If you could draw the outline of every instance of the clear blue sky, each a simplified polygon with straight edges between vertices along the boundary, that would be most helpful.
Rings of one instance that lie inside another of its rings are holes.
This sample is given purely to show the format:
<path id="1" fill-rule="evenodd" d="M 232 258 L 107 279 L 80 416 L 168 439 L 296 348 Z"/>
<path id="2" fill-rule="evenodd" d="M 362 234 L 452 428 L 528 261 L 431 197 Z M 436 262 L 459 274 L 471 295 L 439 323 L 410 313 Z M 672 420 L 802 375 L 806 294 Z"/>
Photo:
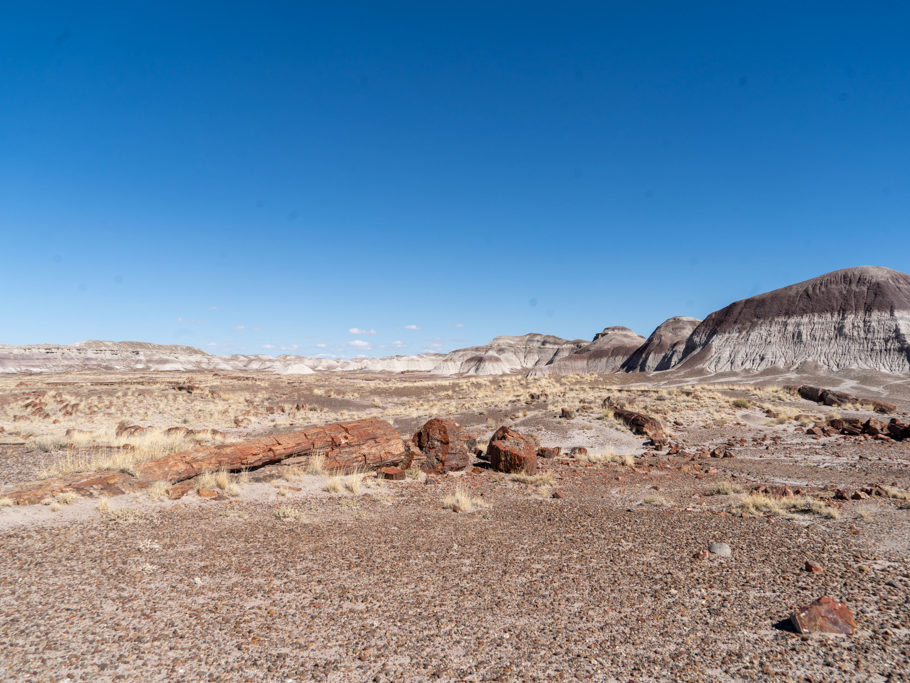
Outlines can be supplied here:
<path id="1" fill-rule="evenodd" d="M 623 324 L 645 335 L 671 314 L 703 316 L 731 301 L 850 265 L 882 265 L 910 272 L 910 10 L 905 2 L 879 2 L 315 3 L 288 2 L 4 3 L 0 17 L 0 343 L 70 343 L 91 338 L 192 344 L 213 352 L 384 354 L 453 348 L 530 330 L 586 339 L 607 325 Z"/>

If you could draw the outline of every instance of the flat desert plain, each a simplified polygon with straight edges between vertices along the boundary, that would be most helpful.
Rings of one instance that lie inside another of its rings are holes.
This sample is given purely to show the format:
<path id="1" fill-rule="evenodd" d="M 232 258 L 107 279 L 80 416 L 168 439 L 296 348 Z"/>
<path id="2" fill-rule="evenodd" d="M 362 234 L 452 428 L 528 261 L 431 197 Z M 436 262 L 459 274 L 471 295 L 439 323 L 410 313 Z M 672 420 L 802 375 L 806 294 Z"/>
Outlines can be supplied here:
<path id="1" fill-rule="evenodd" d="M 628 375 L 472 378 L 321 373 L 304 376 L 186 373 L 69 374 L 0 377 L 0 678 L 7 680 L 485 681 L 490 680 L 908 680 L 910 674 L 910 440 L 842 432 L 829 426 L 906 419 L 907 395 L 878 395 L 894 404 L 878 411 L 865 399 L 832 407 L 811 401 L 774 381 L 662 386 Z M 430 418 L 454 419 L 478 441 L 464 470 L 428 473 L 412 465 L 400 480 L 380 479 L 374 471 L 327 472 L 318 459 L 234 471 L 207 472 L 175 494 L 167 483 L 111 498 L 60 492 L 28 506 L 9 497 L 21 486 L 91 469 L 130 471 L 139 463 L 189 449 L 369 417 L 386 420 L 407 440 Z M 485 458 L 486 441 L 503 424 L 561 452 L 538 457 L 536 472 L 498 473 Z M 854 634 L 799 633 L 788 617 L 824 595 L 843 603 L 856 619 Z M 647 414 L 661 422 L 670 446 L 656 449 L 618 418 L 611 405 Z"/>

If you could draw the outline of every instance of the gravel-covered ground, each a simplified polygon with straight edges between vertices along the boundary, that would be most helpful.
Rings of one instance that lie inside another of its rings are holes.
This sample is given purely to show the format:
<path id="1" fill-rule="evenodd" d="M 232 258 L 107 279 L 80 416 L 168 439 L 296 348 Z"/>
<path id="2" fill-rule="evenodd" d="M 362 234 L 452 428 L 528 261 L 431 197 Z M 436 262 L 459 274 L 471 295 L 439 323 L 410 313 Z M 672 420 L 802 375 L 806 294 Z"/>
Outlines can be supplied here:
<path id="1" fill-rule="evenodd" d="M 898 499 L 832 500 L 833 490 L 877 483 L 910 490 L 910 445 L 835 438 L 813 440 L 791 424 L 764 423 L 745 414 L 735 423 L 698 425 L 682 420 L 672 430 L 687 452 L 744 437 L 749 445 L 734 448 L 735 458 L 649 455 L 636 448 L 636 465 L 590 464 L 567 458 L 540 463 L 553 480 L 537 488 L 488 470 L 363 486 L 358 493 L 324 493 L 319 477 L 248 484 L 237 499 L 206 501 L 194 496 L 161 503 L 127 496 L 112 501 L 114 512 L 103 514 L 87 499 L 51 512 L 48 506 L 0 509 L 0 678 L 7 680 L 267 680 L 397 681 L 412 680 L 888 680 L 910 680 L 910 513 Z M 837 518 L 804 514 L 738 516 L 739 494 L 707 495 L 721 481 L 738 485 L 799 486 L 837 511 Z M 842 601 L 855 613 L 859 628 L 854 636 L 799 636 L 782 625 L 792 609 L 824 594 Z M 604 424 L 582 415 L 569 422 L 557 420 L 549 408 L 516 417 L 515 424 L 552 438 L 626 444 L 627 433 L 606 434 Z M 458 487 L 487 504 L 471 513 L 454 513 L 440 503 Z M 715 541 L 730 544 L 732 558 L 695 556 Z M 779 435 L 781 442 L 755 446 L 752 436 Z M 822 573 L 804 571 L 807 559 L 822 565 Z M 19 445 L 6 458 L 28 458 Z"/>

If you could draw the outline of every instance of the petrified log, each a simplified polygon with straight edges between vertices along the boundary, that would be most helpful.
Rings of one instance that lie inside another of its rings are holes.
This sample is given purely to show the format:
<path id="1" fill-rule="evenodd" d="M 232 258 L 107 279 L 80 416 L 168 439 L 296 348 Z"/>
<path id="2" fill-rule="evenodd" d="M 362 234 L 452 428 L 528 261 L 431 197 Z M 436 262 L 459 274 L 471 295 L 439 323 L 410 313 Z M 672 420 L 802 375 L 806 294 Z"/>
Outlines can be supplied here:
<path id="1" fill-rule="evenodd" d="M 829 406 L 838 406 L 861 402 L 858 398 L 850 394 L 807 385 L 796 387 L 796 392 L 804 399 Z"/>
<path id="2" fill-rule="evenodd" d="M 465 469 L 471 463 L 471 456 L 476 446 L 476 439 L 465 432 L 459 424 L 453 420 L 448 419 L 434 418 L 425 423 L 413 436 L 411 442 L 425 457 L 424 461 L 421 466 L 424 471 L 430 473 L 440 473 Z"/>
<path id="3" fill-rule="evenodd" d="M 656 419 L 646 414 L 623 409 L 617 406 L 608 399 L 605 399 L 603 406 L 612 410 L 614 416 L 628 426 L 631 431 L 635 434 L 647 436 L 656 448 L 661 449 L 666 448 L 669 442 L 660 422 Z"/>
<path id="4" fill-rule="evenodd" d="M 495 470 L 509 473 L 518 472 L 535 473 L 537 468 L 537 451 L 539 444 L 536 438 L 522 434 L 503 425 L 494 433 L 488 446 L 487 453 L 491 467 Z"/>
<path id="5" fill-rule="evenodd" d="M 404 443 L 392 425 L 381 420 L 370 419 L 338 423 L 229 444 L 204 447 L 178 453 L 137 465 L 132 473 L 109 471 L 83 473 L 37 482 L 1 495 L 21 504 L 31 504 L 68 491 L 88 496 L 121 494 L 145 488 L 157 481 L 175 483 L 187 480 L 204 473 L 222 469 L 236 471 L 273 464 L 292 457 L 308 459 L 318 454 L 324 457 L 323 468 L 328 471 L 374 470 L 381 467 L 401 464 L 406 454 Z"/>

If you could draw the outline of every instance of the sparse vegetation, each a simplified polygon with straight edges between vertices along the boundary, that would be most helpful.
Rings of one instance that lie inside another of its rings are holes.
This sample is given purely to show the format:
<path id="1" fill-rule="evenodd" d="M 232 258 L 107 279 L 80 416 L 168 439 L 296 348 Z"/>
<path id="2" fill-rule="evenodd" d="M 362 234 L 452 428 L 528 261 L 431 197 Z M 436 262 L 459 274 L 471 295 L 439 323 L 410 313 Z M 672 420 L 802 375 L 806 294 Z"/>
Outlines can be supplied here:
<path id="1" fill-rule="evenodd" d="M 511 480 L 528 486 L 541 488 L 552 484 L 553 476 L 552 472 L 547 471 L 534 474 L 530 474 L 523 472 L 514 473 L 509 476 Z"/>
<path id="2" fill-rule="evenodd" d="M 775 515 L 785 515 L 789 513 L 797 513 L 818 515 L 830 519 L 839 519 L 839 511 L 814 498 L 795 496 L 787 496 L 780 498 L 774 498 L 761 494 L 744 495 L 739 502 L 732 507 L 732 511 L 742 516 L 748 516 L 764 514 Z"/>
<path id="3" fill-rule="evenodd" d="M 295 508 L 285 505 L 277 508 L 273 513 L 276 518 L 282 521 L 296 521 L 302 518 L 302 513 Z"/>
<path id="4" fill-rule="evenodd" d="M 328 479 L 323 486 L 322 490 L 329 493 L 340 493 L 344 490 L 344 485 L 340 476 L 333 476 Z"/>
<path id="5" fill-rule="evenodd" d="M 469 513 L 489 506 L 482 498 L 473 497 L 468 493 L 459 487 L 454 493 L 449 495 L 443 499 L 442 505 L 445 509 L 449 509 L 458 512 L 462 512 Z"/>
<path id="6" fill-rule="evenodd" d="M 744 398 L 737 398 L 732 401 L 733 407 L 740 409 L 748 409 L 751 405 L 748 399 Z"/>
<path id="7" fill-rule="evenodd" d="M 666 499 L 660 496 L 655 495 L 651 495 L 644 498 L 642 502 L 645 505 L 656 507 L 665 507 L 670 505 L 670 502 Z"/>
<path id="8" fill-rule="evenodd" d="M 742 486 L 729 481 L 722 481 L 717 483 L 708 491 L 707 495 L 711 496 L 739 494 L 743 492 Z"/>
<path id="9" fill-rule="evenodd" d="M 5 498 L 0 498 L 0 507 L 9 507 L 14 506 L 14 502 L 11 498 L 3 497 Z"/>

